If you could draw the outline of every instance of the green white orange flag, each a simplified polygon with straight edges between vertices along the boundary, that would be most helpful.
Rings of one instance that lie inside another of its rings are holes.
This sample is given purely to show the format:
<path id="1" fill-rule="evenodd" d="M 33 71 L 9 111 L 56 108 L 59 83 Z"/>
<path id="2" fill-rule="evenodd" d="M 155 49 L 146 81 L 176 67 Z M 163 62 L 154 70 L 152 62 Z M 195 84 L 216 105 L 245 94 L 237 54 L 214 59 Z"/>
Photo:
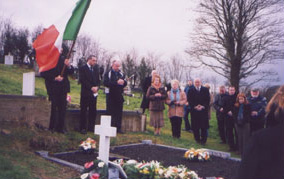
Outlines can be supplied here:
<path id="1" fill-rule="evenodd" d="M 39 72 L 47 71 L 51 69 L 56 67 L 60 54 L 63 40 L 75 40 L 79 31 L 85 15 L 88 8 L 90 4 L 91 0 L 79 0 L 73 8 L 65 14 L 63 18 L 62 18 L 56 23 L 52 25 L 41 33 L 33 43 L 33 47 L 36 52 L 36 60 L 39 66 Z"/>

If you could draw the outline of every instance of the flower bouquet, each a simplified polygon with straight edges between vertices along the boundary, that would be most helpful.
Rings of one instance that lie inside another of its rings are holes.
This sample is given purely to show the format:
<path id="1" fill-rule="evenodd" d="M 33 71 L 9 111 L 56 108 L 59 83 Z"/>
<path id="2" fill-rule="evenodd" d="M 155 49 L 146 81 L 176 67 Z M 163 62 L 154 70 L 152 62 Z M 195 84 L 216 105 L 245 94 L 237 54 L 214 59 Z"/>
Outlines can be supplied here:
<path id="1" fill-rule="evenodd" d="M 207 150 L 203 149 L 199 149 L 195 150 L 196 149 L 192 148 L 191 149 L 185 152 L 184 157 L 189 160 L 192 161 L 208 161 L 210 158 L 209 152 Z"/>
<path id="2" fill-rule="evenodd" d="M 108 167 L 103 161 L 99 160 L 93 160 L 95 161 L 85 163 L 84 168 L 84 169 L 80 178 L 83 179 L 99 179 L 99 178 L 103 179 L 108 178 Z"/>
<path id="3" fill-rule="evenodd" d="M 88 137 L 84 142 L 83 140 L 79 146 L 81 150 L 87 153 L 93 153 L 95 151 L 96 147 L 96 141 L 91 138 Z"/>
<path id="4" fill-rule="evenodd" d="M 184 166 L 180 165 L 176 167 L 175 166 L 171 166 L 167 168 L 163 167 L 160 163 L 156 161 L 146 162 L 138 162 L 134 160 L 132 160 L 124 161 L 120 159 L 115 161 L 116 163 L 120 164 L 126 173 L 128 177 L 129 178 L 150 179 L 198 179 L 198 175 L 193 171 L 191 171 Z"/>

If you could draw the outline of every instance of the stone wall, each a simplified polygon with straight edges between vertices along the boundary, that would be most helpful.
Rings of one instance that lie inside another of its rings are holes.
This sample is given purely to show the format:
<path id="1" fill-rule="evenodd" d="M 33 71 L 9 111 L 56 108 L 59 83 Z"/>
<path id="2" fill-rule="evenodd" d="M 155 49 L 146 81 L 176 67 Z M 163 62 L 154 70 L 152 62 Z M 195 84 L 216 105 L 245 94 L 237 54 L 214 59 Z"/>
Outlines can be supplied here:
<path id="1" fill-rule="evenodd" d="M 35 124 L 42 127 L 47 128 L 49 124 L 50 108 L 50 104 L 45 97 L 26 96 L 14 95 L 0 95 L 0 121 L 6 121 L 19 122 L 25 124 L 31 125 Z"/>
<path id="2" fill-rule="evenodd" d="M 0 95 L 0 121 L 6 121 L 19 122 L 24 124 L 33 125 L 39 126 L 43 128 L 48 128 L 50 116 L 50 102 L 44 97 L 27 96 L 13 95 Z M 146 127 L 146 118 L 142 116 L 141 112 L 135 111 L 123 111 L 122 127 L 122 131 L 127 132 L 136 132 L 145 131 Z M 67 109 L 65 123 L 67 130 L 78 130 L 79 128 L 80 114 L 80 110 L 76 109 Z M 96 118 L 96 124 L 100 124 L 100 116 L 106 114 L 106 110 L 98 110 Z"/>

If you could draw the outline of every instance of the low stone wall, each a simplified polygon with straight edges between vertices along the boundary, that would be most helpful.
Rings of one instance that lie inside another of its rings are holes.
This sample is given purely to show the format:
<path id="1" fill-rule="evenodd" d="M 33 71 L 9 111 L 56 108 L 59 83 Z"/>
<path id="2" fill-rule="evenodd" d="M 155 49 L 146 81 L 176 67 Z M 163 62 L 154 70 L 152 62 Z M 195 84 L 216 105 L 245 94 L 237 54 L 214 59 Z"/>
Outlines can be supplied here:
<path id="1" fill-rule="evenodd" d="M 127 132 L 134 132 L 145 131 L 146 129 L 146 118 L 142 116 L 141 112 L 135 111 L 123 111 L 122 127 L 122 131 Z M 66 117 L 66 128 L 70 130 L 79 130 L 80 116 L 80 110 L 67 110 Z M 106 110 L 97 110 L 96 123 L 96 124 L 100 124 L 101 115 L 106 115 Z"/>
<path id="2" fill-rule="evenodd" d="M 47 128 L 49 124 L 50 108 L 50 104 L 45 97 L 26 96 L 14 95 L 0 95 L 0 121 L 8 121 L 17 122 L 23 124 L 34 125 L 34 124 L 42 127 Z"/>
<path id="3" fill-rule="evenodd" d="M 13 95 L 0 95 L 0 121 L 9 121 L 21 123 L 30 125 L 30 126 L 34 125 L 39 126 L 43 128 L 48 128 L 50 117 L 50 102 L 44 97 L 27 96 Z M 122 127 L 122 131 L 127 132 L 138 132 L 145 131 L 146 127 L 146 119 L 140 112 L 136 111 L 123 111 Z M 66 115 L 65 123 L 67 130 L 78 130 L 79 128 L 80 114 L 80 110 L 68 109 Z M 100 116 L 106 114 L 106 110 L 98 110 L 96 118 L 96 124 L 100 124 Z"/>

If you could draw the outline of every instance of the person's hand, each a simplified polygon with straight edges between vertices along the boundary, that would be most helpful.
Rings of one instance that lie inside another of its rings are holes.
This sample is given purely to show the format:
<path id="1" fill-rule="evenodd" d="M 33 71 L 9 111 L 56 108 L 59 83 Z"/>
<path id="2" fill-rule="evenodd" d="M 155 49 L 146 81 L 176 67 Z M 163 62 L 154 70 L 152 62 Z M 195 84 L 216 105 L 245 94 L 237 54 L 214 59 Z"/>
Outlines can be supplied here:
<path id="1" fill-rule="evenodd" d="M 69 59 L 65 59 L 64 64 L 68 67 L 70 67 L 71 66 L 70 61 Z"/>
<path id="2" fill-rule="evenodd" d="M 116 82 L 120 85 L 124 85 L 124 80 L 120 79 Z"/>
<path id="3" fill-rule="evenodd" d="M 232 116 L 232 112 L 230 110 L 228 113 L 229 116 Z"/>
<path id="4" fill-rule="evenodd" d="M 56 78 L 55 76 L 55 81 L 57 81 L 61 82 L 63 80 L 63 76 L 62 78 L 59 74 Z"/>
<path id="5" fill-rule="evenodd" d="M 175 101 L 174 104 L 176 105 L 180 105 L 180 102 L 179 101 Z"/>
<path id="6" fill-rule="evenodd" d="M 251 114 L 251 116 L 257 116 L 258 114 L 258 112 L 256 111 L 252 111 Z"/>
<path id="7" fill-rule="evenodd" d="M 98 87 L 92 87 L 91 89 L 93 93 L 97 93 L 98 91 Z"/>
<path id="8" fill-rule="evenodd" d="M 161 97 L 161 93 L 156 93 L 155 96 L 157 97 Z"/>
<path id="9" fill-rule="evenodd" d="M 222 108 L 221 107 L 219 111 L 222 112 L 223 112 L 224 109 Z"/>

